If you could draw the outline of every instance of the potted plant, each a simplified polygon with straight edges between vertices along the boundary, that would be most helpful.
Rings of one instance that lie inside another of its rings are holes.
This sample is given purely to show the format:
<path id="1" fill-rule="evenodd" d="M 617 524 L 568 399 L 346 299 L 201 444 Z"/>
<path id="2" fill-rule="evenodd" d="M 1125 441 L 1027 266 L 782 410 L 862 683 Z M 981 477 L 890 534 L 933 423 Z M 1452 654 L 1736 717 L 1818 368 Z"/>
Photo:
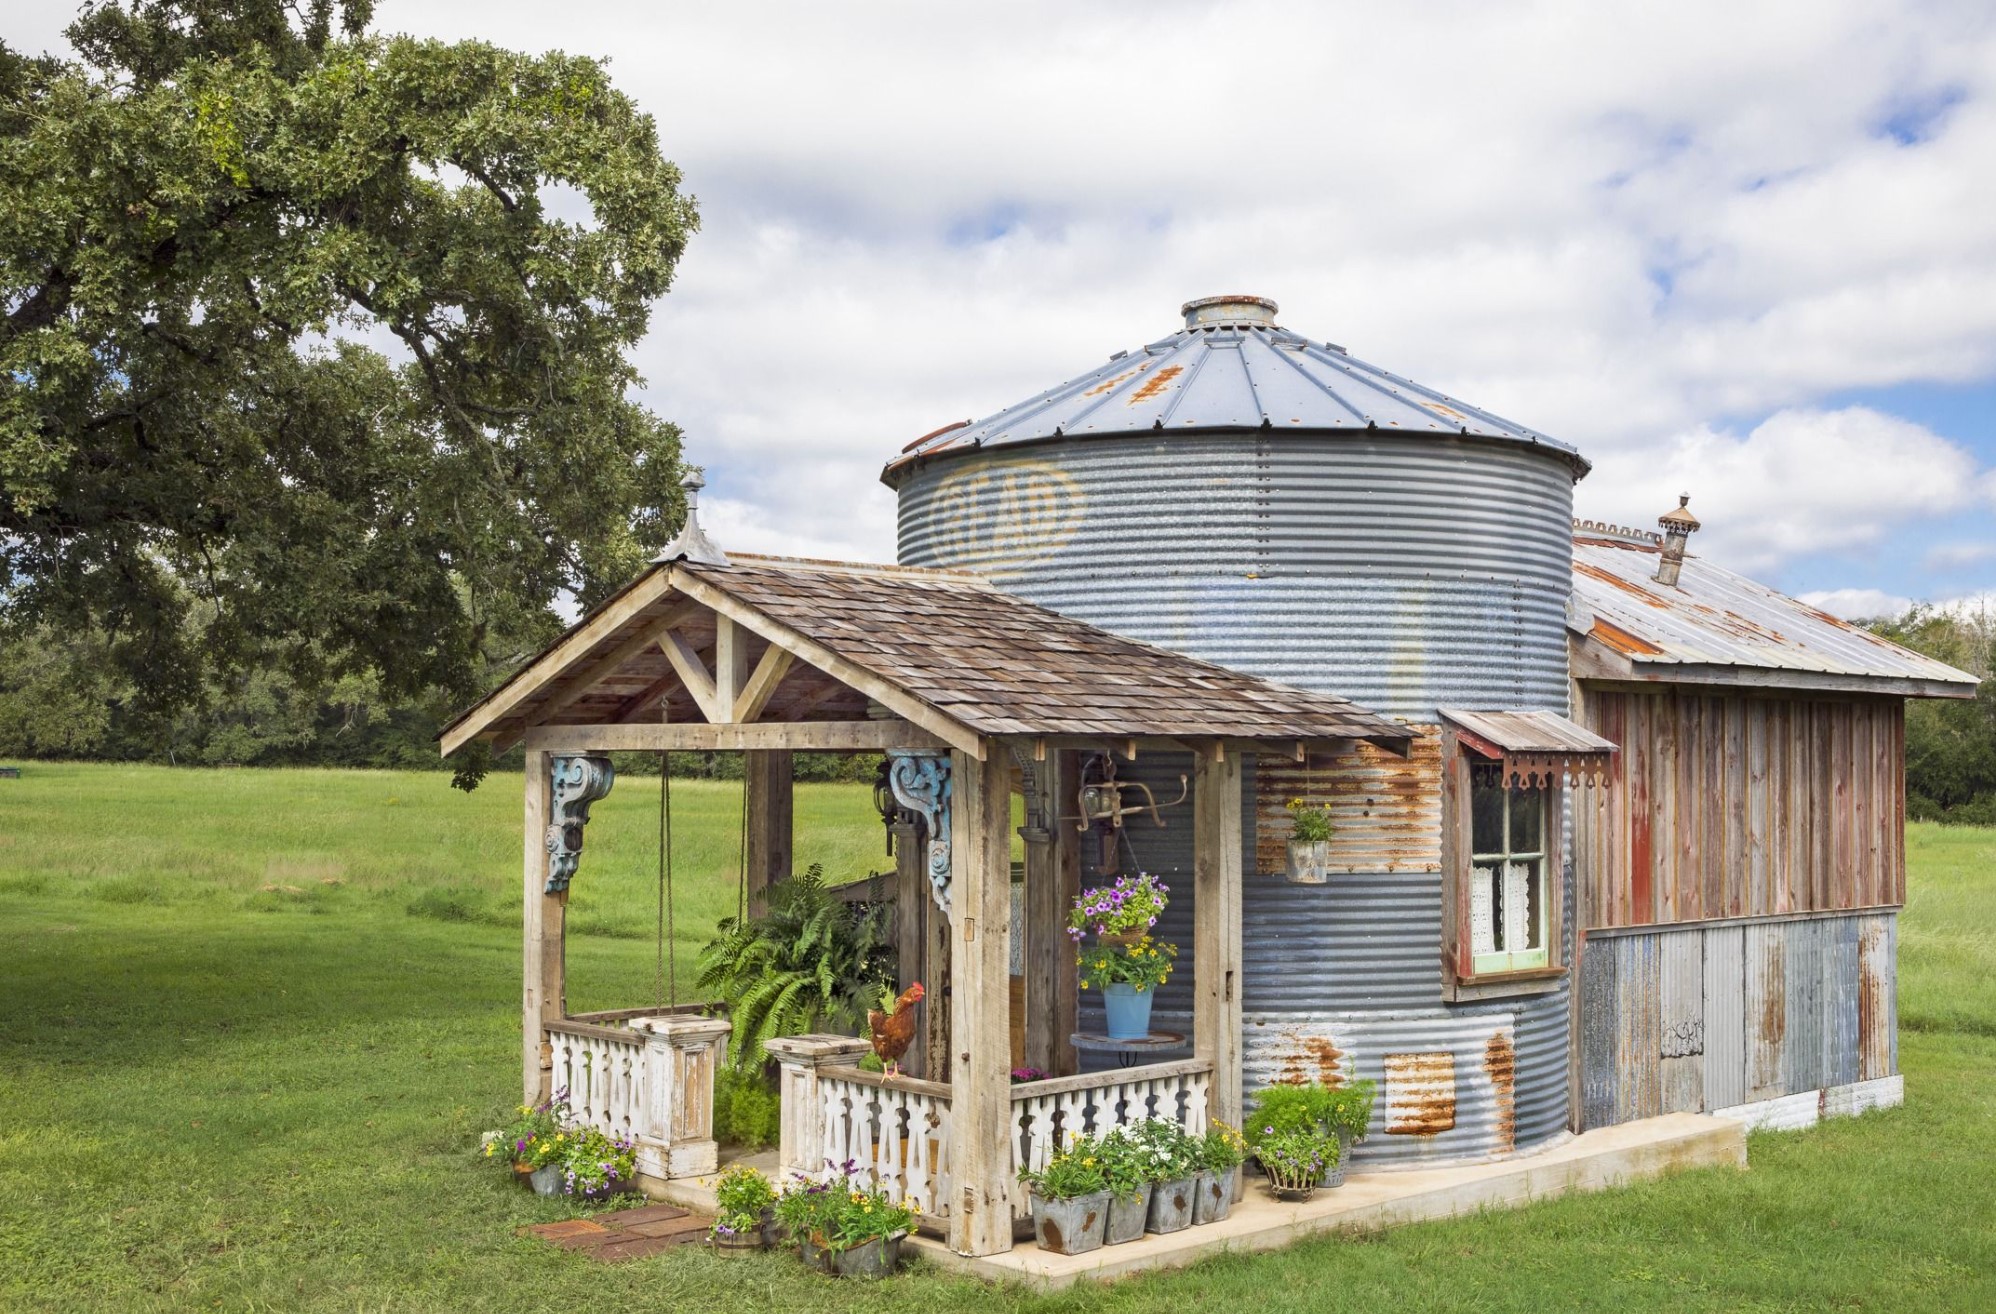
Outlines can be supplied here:
<path id="1" fill-rule="evenodd" d="M 823 1181 L 798 1172 L 779 1196 L 774 1207 L 774 1216 L 788 1239 L 796 1242 L 800 1257 L 807 1266 L 828 1273 L 835 1272 L 831 1235 L 845 1190 L 844 1177 Z"/>
<path id="2" fill-rule="evenodd" d="M 1153 1185 L 1146 1226 L 1149 1232 L 1167 1234 L 1189 1227 L 1193 1222 L 1199 1175 L 1200 1141 L 1188 1135 L 1174 1119 L 1151 1119 L 1134 1125 L 1129 1133 L 1146 1152 L 1146 1173 Z"/>
<path id="3" fill-rule="evenodd" d="M 892 1274 L 899 1264 L 902 1243 L 914 1223 L 913 1211 L 904 1204 L 892 1200 L 879 1188 L 860 1188 L 849 1185 L 843 1192 L 833 1192 L 834 1203 L 828 1217 L 833 1269 L 839 1276 L 878 1279 Z"/>
<path id="4" fill-rule="evenodd" d="M 715 1186 L 717 1214 L 709 1235 L 716 1252 L 724 1256 L 737 1257 L 763 1249 L 768 1242 L 777 1196 L 774 1188 L 765 1176 L 750 1165 L 737 1163 L 722 1173 Z"/>
<path id="5" fill-rule="evenodd" d="M 1312 1197 L 1321 1181 L 1334 1172 L 1341 1183 L 1342 1171 L 1338 1143 L 1334 1135 L 1303 1126 L 1272 1131 L 1256 1146 L 1256 1156 L 1269 1178 L 1271 1194 L 1278 1200 L 1301 1201 Z"/>
<path id="6" fill-rule="evenodd" d="M 637 1189 L 635 1142 L 621 1137 L 613 1138 L 594 1128 L 584 1128 L 567 1132 L 558 1138 L 563 1148 L 561 1163 L 562 1177 L 561 1193 L 591 1200 L 602 1200 Z"/>
<path id="7" fill-rule="evenodd" d="M 596 1128 L 569 1128 L 570 1108 L 564 1090 L 532 1106 L 521 1106 L 513 1125 L 483 1139 L 485 1157 L 503 1156 L 537 1193 L 545 1196 L 570 1195 L 597 1200 L 637 1188 L 635 1143 L 621 1138 L 613 1139 Z"/>
<path id="8" fill-rule="evenodd" d="M 504 1157 L 520 1181 L 533 1187 L 541 1195 L 560 1194 L 561 1173 L 555 1165 L 563 1150 L 563 1121 L 568 1108 L 564 1089 L 537 1104 L 519 1106 L 514 1121 L 502 1130 L 487 1134 L 483 1141 L 482 1153 L 486 1158 Z"/>
<path id="9" fill-rule="evenodd" d="M 1101 1138 L 1096 1148 L 1110 1197 L 1105 1233 L 1106 1245 L 1116 1245 L 1138 1240 L 1145 1234 L 1153 1188 L 1149 1167 L 1152 1152 L 1125 1128 L 1115 1128 Z"/>
<path id="10" fill-rule="evenodd" d="M 1286 876 L 1289 882 L 1303 884 L 1326 884 L 1329 878 L 1330 842 L 1334 829 L 1327 807 L 1308 803 L 1300 797 L 1289 801 L 1286 806 L 1292 817 L 1292 835 L 1287 844 Z"/>
<path id="11" fill-rule="evenodd" d="M 1216 1120 L 1199 1141 L 1199 1176 L 1195 1199 L 1194 1222 L 1200 1224 L 1221 1221 L 1229 1216 L 1235 1192 L 1238 1171 L 1246 1153 L 1246 1143 L 1239 1131 Z"/>
<path id="12" fill-rule="evenodd" d="M 1104 996 L 1106 1034 L 1112 1039 L 1142 1039 L 1149 1034 L 1150 1013 L 1155 990 L 1169 980 L 1177 948 L 1144 935 L 1131 945 L 1098 944 L 1081 952 L 1079 959 L 1081 989 L 1098 988 Z"/>
<path id="13" fill-rule="evenodd" d="M 1099 944 L 1129 946 L 1148 936 L 1168 903 L 1168 887 L 1147 873 L 1120 876 L 1110 885 L 1096 887 L 1082 893 L 1073 903 L 1069 919 L 1069 935 L 1078 944 L 1086 936 L 1093 936 Z"/>
<path id="14" fill-rule="evenodd" d="M 1052 1155 L 1045 1168 L 1037 1172 L 1022 1168 L 1019 1178 L 1029 1189 L 1036 1244 L 1042 1249 L 1054 1254 L 1077 1255 L 1103 1246 L 1110 1198 L 1103 1166 L 1094 1144 L 1084 1137 Z"/>
<path id="15" fill-rule="evenodd" d="M 1375 1083 L 1369 1080 L 1348 1081 L 1328 1090 L 1322 1121 L 1338 1139 L 1340 1148 L 1339 1173 L 1342 1180 L 1343 1165 L 1348 1162 L 1352 1144 L 1365 1138 L 1374 1106 L 1376 1090 Z"/>

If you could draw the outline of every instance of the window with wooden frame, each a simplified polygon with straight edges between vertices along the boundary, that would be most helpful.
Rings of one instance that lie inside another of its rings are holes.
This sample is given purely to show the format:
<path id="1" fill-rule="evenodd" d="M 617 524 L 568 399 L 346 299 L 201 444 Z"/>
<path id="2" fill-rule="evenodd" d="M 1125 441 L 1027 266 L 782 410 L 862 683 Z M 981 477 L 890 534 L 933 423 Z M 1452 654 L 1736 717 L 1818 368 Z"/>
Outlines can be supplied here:
<path id="1" fill-rule="evenodd" d="M 1554 773 L 1519 774 L 1454 742 L 1452 733 L 1444 746 L 1443 798 L 1444 942 L 1443 998 L 1458 1001 L 1526 995 L 1556 989 L 1566 970 L 1559 939 L 1562 920 L 1562 786 Z"/>

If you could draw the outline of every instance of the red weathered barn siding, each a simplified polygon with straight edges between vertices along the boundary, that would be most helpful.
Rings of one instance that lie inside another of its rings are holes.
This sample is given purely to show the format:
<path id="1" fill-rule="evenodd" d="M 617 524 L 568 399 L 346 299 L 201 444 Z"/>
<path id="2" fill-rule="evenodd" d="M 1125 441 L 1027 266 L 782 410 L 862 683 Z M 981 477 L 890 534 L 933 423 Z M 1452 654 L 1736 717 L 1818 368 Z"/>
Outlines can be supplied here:
<path id="1" fill-rule="evenodd" d="M 1903 702 L 1897 698 L 1806 699 L 1670 691 L 1633 692 L 1589 689 L 1584 696 L 1584 722 L 1623 749 L 1607 786 L 1575 793 L 1576 863 L 1586 927 L 1617 927 L 1897 906 L 1904 902 Z"/>

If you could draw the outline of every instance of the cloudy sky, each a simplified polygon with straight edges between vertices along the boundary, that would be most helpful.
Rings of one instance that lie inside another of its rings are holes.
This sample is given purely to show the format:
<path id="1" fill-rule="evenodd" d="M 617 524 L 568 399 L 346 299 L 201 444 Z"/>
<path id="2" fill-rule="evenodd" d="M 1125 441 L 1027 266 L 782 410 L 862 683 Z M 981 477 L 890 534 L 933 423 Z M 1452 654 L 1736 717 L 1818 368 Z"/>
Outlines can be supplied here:
<path id="1" fill-rule="evenodd" d="M 1647 525 L 1684 490 L 1706 525 L 1697 550 L 1849 614 L 1996 590 L 1996 5 L 1964 3 L 1373 4 L 1215 3 L 757 4 L 382 0 L 379 28 L 610 57 L 613 78 L 652 114 L 705 219 L 640 355 L 654 408 L 680 422 L 709 473 L 708 522 L 724 546 L 891 560 L 893 498 L 876 480 L 882 461 L 919 433 L 995 410 L 1175 328 L 1180 301 L 1221 291 L 1276 298 L 1283 324 L 1579 446 L 1597 465 L 1576 491 L 1579 514 Z M 0 29 L 18 47 L 53 47 L 70 5 L 16 0 Z"/>

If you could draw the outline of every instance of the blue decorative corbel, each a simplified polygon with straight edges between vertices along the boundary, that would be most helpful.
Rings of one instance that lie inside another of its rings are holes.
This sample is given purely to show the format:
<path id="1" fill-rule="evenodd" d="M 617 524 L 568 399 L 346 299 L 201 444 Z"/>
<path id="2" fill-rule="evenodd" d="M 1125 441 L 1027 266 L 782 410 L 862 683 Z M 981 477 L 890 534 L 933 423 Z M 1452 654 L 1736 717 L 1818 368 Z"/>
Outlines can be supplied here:
<path id="1" fill-rule="evenodd" d="M 549 857 L 546 894 L 565 893 L 578 867 L 590 805 L 608 795 L 614 782 L 614 772 L 609 758 L 599 756 L 557 756 L 551 759 L 551 813 L 544 840 Z"/>
<path id="2" fill-rule="evenodd" d="M 950 914 L 952 777 L 948 753 L 889 749 L 889 785 L 898 804 L 924 819 L 928 835 L 926 870 L 936 904 L 946 916 Z"/>

